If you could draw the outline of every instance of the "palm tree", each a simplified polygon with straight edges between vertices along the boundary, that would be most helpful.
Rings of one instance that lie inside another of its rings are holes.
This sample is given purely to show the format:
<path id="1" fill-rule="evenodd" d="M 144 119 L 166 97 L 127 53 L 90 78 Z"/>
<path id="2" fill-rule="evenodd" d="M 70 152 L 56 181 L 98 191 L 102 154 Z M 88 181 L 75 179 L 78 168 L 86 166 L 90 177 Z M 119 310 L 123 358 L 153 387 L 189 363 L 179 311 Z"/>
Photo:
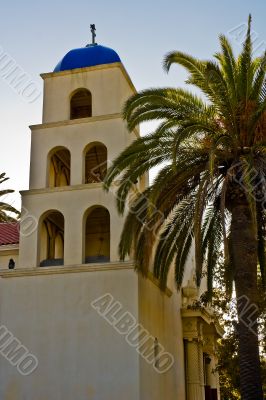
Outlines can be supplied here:
<path id="1" fill-rule="evenodd" d="M 202 61 L 181 52 L 171 52 L 165 57 L 164 66 L 167 72 L 173 63 L 183 66 L 188 72 L 187 83 L 196 86 L 204 96 L 200 97 L 186 90 L 170 88 L 148 89 L 134 95 L 126 102 L 124 116 L 130 131 L 143 121 L 159 120 L 159 127 L 146 136 L 137 139 L 118 156 L 108 171 L 105 181 L 106 190 L 110 189 L 113 181 L 118 180 L 117 201 L 118 211 L 123 215 L 130 196 L 130 208 L 126 218 L 119 246 L 121 260 L 133 251 L 137 270 L 146 276 L 152 264 L 154 276 L 160 279 L 162 290 L 166 285 L 169 270 L 174 264 L 177 289 L 181 288 L 186 260 L 194 242 L 195 252 L 197 284 L 200 285 L 203 269 L 207 269 L 208 297 L 212 298 L 213 272 L 217 264 L 219 251 L 223 248 L 226 287 L 230 296 L 234 281 L 239 319 L 237 329 L 239 344 L 241 395 L 244 400 L 263 400 L 261 384 L 257 323 L 258 314 L 256 310 L 259 289 L 257 281 L 259 273 L 265 286 L 266 278 L 265 259 L 265 238 L 266 218 L 265 211 L 266 155 L 266 86 L 265 73 L 266 53 L 257 59 L 252 57 L 251 16 L 241 54 L 236 58 L 228 40 L 223 34 L 219 37 L 221 49 L 212 61 Z M 132 197 L 136 182 L 151 168 L 159 165 L 162 167 L 154 181 L 145 191 Z M 250 305 L 253 311 L 250 315 L 247 311 Z"/>
<path id="2" fill-rule="evenodd" d="M 0 201 L 0 223 L 3 222 L 13 222 L 18 220 L 11 215 L 14 214 L 18 216 L 21 214 L 16 210 L 16 209 L 9 204 L 3 201 Z M 0 197 L 6 196 L 6 195 L 14 192 L 14 190 L 8 189 L 3 189 L 5 190 L 0 190 Z M 0 176 L 0 184 L 1 184 L 8 180 L 10 178 L 7 178 L 5 173 L 1 173 Z"/>

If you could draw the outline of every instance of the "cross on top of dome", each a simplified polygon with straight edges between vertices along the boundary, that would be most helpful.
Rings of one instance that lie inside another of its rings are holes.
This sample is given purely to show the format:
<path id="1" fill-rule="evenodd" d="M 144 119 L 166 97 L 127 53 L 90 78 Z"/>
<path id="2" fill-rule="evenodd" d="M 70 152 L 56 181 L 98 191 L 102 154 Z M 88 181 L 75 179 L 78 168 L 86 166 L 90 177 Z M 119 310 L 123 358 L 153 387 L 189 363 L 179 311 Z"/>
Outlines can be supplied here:
<path id="1" fill-rule="evenodd" d="M 89 46 L 93 46 L 98 44 L 95 42 L 96 34 L 96 29 L 95 24 L 91 24 L 90 27 L 90 28 L 92 35 L 92 43 L 87 45 L 87 47 Z"/>

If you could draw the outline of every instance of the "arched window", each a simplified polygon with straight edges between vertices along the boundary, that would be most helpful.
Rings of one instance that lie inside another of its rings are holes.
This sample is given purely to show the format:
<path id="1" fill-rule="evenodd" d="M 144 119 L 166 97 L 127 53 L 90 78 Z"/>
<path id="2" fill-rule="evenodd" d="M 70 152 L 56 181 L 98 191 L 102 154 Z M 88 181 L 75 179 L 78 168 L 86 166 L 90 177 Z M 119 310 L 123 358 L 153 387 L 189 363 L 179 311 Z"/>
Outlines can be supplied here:
<path id="1" fill-rule="evenodd" d="M 92 97 L 90 92 L 86 89 L 78 89 L 72 96 L 70 102 L 70 119 L 74 119 L 90 117 L 92 116 Z"/>
<path id="2" fill-rule="evenodd" d="M 105 207 L 95 206 L 88 211 L 85 215 L 85 263 L 102 263 L 110 261 L 110 216 L 108 211 Z"/>
<path id="3" fill-rule="evenodd" d="M 102 182 L 106 174 L 107 168 L 107 150 L 106 146 L 100 143 L 93 143 L 86 147 L 84 154 L 85 159 L 85 163 L 84 183 L 91 183 Z"/>
<path id="4" fill-rule="evenodd" d="M 71 156 L 69 150 L 64 147 L 58 147 L 60 148 L 53 149 L 50 153 L 48 157 L 48 187 L 52 188 L 53 187 L 67 186 L 70 185 L 70 168 Z"/>
<path id="5" fill-rule="evenodd" d="M 55 210 L 51 210 L 42 217 L 40 221 L 39 242 L 40 264 L 41 267 L 46 266 L 64 265 L 64 218 L 63 214 Z"/>

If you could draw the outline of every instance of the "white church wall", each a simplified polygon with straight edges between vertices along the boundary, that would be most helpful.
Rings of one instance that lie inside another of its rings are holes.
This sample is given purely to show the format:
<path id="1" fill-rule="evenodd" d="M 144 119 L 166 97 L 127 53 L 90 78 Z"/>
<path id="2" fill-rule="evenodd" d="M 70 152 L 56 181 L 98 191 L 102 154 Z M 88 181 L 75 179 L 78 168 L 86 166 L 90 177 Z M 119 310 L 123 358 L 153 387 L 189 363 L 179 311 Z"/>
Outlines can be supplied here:
<path id="1" fill-rule="evenodd" d="M 0 315 L 1 325 L 5 325 L 38 360 L 38 368 L 31 374 L 23 377 L 4 357 L 0 357 L 0 400 L 56 400 L 116 400 L 120 399 L 139 400 L 139 363 L 138 354 L 113 327 L 92 308 L 90 303 L 106 293 L 111 293 L 115 300 L 121 302 L 124 311 L 128 311 L 138 319 L 138 291 L 137 276 L 132 269 L 115 270 L 53 275 L 5 278 L 0 278 Z"/>
<path id="2" fill-rule="evenodd" d="M 141 357 L 140 360 L 140 382 L 141 400 L 158 400 L 165 399 L 170 400 L 185 399 L 185 385 L 184 356 L 182 322 L 180 313 L 181 299 L 181 294 L 174 291 L 170 294 L 165 294 L 161 293 L 158 287 L 148 279 L 139 278 L 139 314 L 141 324 L 154 336 L 167 352 L 171 354 L 174 360 L 173 366 L 168 370 L 162 373 L 159 373 Z"/>

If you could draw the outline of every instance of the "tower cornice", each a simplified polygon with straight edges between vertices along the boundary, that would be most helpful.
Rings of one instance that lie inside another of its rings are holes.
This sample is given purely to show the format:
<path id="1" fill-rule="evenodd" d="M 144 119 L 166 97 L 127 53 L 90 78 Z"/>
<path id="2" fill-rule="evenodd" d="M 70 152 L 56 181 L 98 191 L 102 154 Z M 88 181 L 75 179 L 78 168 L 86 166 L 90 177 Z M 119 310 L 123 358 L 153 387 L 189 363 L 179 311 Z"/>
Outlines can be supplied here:
<path id="1" fill-rule="evenodd" d="M 69 126 L 74 125 L 81 124 L 92 123 L 111 120 L 114 119 L 121 119 L 123 114 L 119 113 L 114 113 L 116 114 L 111 114 L 95 116 L 90 117 L 86 118 L 75 119 L 71 120 L 71 119 L 59 121 L 32 125 L 28 127 L 33 131 L 34 131 L 42 129 L 47 129 L 57 127 Z M 133 133 L 137 136 L 135 137 L 139 137 L 139 133 L 136 127 L 133 131 Z"/>
<path id="2" fill-rule="evenodd" d="M 115 68 L 119 68 L 123 74 L 130 87 L 134 93 L 137 93 L 136 89 L 130 78 L 128 73 L 124 66 L 121 62 L 115 62 L 117 63 L 108 64 L 104 64 L 90 67 L 80 68 L 56 72 L 44 73 L 40 74 L 41 78 L 44 80 L 50 78 L 54 78 L 63 76 L 76 74 L 94 71 L 105 70 Z"/>

